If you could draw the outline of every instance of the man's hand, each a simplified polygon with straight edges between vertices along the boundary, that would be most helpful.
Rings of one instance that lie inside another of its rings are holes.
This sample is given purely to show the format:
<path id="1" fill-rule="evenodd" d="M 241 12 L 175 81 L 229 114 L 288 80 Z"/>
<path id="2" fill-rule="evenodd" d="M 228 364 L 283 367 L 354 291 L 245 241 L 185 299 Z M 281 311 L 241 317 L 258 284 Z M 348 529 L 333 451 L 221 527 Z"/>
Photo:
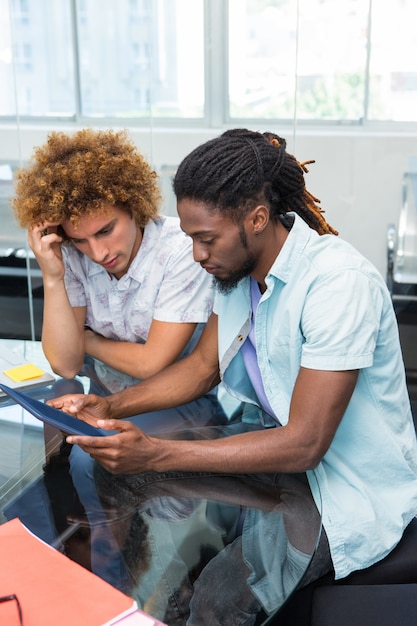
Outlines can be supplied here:
<path id="1" fill-rule="evenodd" d="M 58 232 L 59 224 L 54 222 L 45 222 L 39 225 L 35 225 L 28 230 L 28 242 L 34 254 L 42 272 L 43 280 L 59 281 L 63 279 L 65 271 L 62 255 L 61 247 L 63 239 Z"/>
<path id="2" fill-rule="evenodd" d="M 97 420 L 96 426 L 105 430 L 118 430 L 117 434 L 100 437 L 78 436 L 68 436 L 66 440 L 68 444 L 77 444 L 88 454 L 112 474 L 133 474 L 153 470 L 153 461 L 156 456 L 156 450 L 157 440 L 147 436 L 139 428 L 129 421 L 111 420 Z"/>
<path id="3" fill-rule="evenodd" d="M 57 409 L 61 410 L 97 427 L 97 420 L 105 420 L 113 418 L 109 403 L 105 397 L 98 396 L 94 394 L 67 394 L 53 399 L 49 399 L 46 403 Z"/>

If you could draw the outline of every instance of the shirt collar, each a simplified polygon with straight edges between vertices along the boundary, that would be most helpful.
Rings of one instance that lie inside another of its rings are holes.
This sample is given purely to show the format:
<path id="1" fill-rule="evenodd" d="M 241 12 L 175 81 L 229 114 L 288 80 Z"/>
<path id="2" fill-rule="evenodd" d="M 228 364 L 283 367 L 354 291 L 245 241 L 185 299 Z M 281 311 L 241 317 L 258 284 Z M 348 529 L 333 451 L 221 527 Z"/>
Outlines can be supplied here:
<path id="1" fill-rule="evenodd" d="M 126 275 L 127 276 L 138 282 L 142 282 L 145 274 L 149 272 L 148 264 L 145 264 L 145 260 L 150 254 L 155 256 L 155 246 L 158 246 L 158 240 L 162 233 L 162 228 L 163 220 L 162 216 L 155 219 L 150 221 L 145 225 L 141 244 L 137 253 L 130 266 Z"/>
<path id="2" fill-rule="evenodd" d="M 316 231 L 310 228 L 304 220 L 296 214 L 292 212 L 288 214 L 294 218 L 293 225 L 284 244 L 267 274 L 278 278 L 286 284 L 297 266 L 305 248 Z"/>

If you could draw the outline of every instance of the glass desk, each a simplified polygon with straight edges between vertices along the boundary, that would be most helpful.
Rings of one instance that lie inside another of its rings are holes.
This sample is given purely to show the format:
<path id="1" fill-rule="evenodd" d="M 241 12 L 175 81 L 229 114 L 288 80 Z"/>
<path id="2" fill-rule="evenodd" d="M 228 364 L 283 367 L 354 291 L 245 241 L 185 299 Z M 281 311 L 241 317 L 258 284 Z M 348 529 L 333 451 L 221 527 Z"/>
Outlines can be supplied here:
<path id="1" fill-rule="evenodd" d="M 38 536 L 134 598 L 142 609 L 167 625 L 210 626 L 217 624 L 267 624 L 298 586 L 313 556 L 321 529 L 321 519 L 304 475 L 220 475 L 152 472 L 129 476 L 113 476 L 96 463 L 94 469 L 94 485 L 101 508 L 93 514 L 81 505 L 69 473 L 69 447 L 59 431 L 44 433 L 43 424 L 5 398 L 0 398 L 0 524 L 16 516 Z M 262 427 L 243 423 L 237 418 L 226 423 L 156 424 L 156 437 L 182 439 L 215 438 Z M 29 392 L 41 400 L 72 391 L 88 390 L 95 375 L 90 367 L 73 381 L 58 380 L 53 385 Z M 15 342 L 15 349 L 23 350 L 31 362 L 48 370 L 39 343 Z M 144 429 L 151 433 L 152 425 L 146 423 Z"/>

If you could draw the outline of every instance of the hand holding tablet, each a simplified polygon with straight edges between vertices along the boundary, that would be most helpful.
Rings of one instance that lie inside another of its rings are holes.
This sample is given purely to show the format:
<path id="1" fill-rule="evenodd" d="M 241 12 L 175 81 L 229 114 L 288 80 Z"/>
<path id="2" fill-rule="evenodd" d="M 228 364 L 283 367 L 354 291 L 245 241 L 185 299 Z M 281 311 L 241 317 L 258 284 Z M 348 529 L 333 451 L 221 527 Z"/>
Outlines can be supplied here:
<path id="1" fill-rule="evenodd" d="M 7 386 L 0 382 L 0 389 L 14 400 L 35 417 L 43 422 L 55 427 L 63 432 L 67 434 L 87 436 L 102 436 L 114 434 L 114 431 L 107 431 L 93 426 L 68 414 Z"/>

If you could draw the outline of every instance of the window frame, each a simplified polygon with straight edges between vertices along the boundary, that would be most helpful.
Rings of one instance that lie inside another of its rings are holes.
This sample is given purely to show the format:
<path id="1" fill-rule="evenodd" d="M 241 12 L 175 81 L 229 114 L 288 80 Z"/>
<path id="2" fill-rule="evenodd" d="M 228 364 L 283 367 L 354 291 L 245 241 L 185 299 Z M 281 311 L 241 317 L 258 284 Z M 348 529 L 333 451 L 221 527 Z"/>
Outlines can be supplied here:
<path id="1" fill-rule="evenodd" d="M 293 119 L 249 117 L 242 118 L 229 116 L 228 73 L 227 53 L 228 49 L 228 0 L 203 0 L 204 30 L 204 84 L 205 96 L 203 116 L 199 118 L 186 118 L 160 117 L 152 115 L 152 108 L 149 116 L 139 117 L 90 117 L 82 113 L 81 77 L 80 72 L 80 55 L 78 45 L 77 10 L 78 0 L 67 0 L 70 4 L 71 26 L 71 35 L 74 72 L 74 114 L 66 116 L 58 115 L 35 116 L 25 115 L 0 115 L 0 124 L 16 124 L 17 116 L 21 124 L 48 124 L 52 122 L 67 126 L 96 126 L 111 125 L 145 129 L 150 127 L 161 128 L 201 128 L 210 129 L 227 128 L 233 126 L 264 126 L 266 121 L 269 126 L 279 126 L 285 129 L 297 127 L 307 131 L 314 131 L 318 129 L 341 131 L 399 132 L 416 131 L 417 121 L 372 120 L 368 118 L 369 104 L 371 38 L 367 40 L 364 94 L 364 118 L 356 120 Z M 368 18 L 368 31 L 372 33 L 372 0 L 368 0 L 369 9 Z"/>

